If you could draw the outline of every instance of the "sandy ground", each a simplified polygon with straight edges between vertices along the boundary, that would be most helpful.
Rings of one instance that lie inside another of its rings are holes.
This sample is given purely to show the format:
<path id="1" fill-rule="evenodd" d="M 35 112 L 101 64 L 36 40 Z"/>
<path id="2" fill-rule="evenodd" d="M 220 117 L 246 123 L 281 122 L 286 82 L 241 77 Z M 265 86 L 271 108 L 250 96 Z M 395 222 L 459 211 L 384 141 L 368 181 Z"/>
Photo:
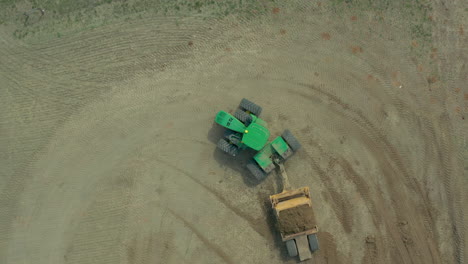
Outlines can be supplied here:
<path id="1" fill-rule="evenodd" d="M 234 110 L 243 96 L 263 106 L 263 118 L 270 124 L 272 135 L 278 135 L 288 127 L 301 142 L 304 148 L 285 165 L 293 187 L 309 186 L 319 227 L 320 249 L 308 263 L 466 263 L 467 192 L 468 148 L 466 141 L 468 100 L 467 79 L 467 8 L 463 1 L 433 1 L 425 26 L 431 25 L 429 37 L 408 30 L 413 20 L 420 15 L 341 4 L 334 8 L 327 3 L 308 1 L 284 4 L 264 3 L 266 12 L 251 18 L 229 14 L 220 18 L 203 17 L 203 13 L 183 17 L 151 14 L 75 31 L 56 25 L 64 34 L 44 30 L 21 39 L 12 33 L 23 26 L 15 20 L 0 23 L 0 210 L 0 263 L 297 263 L 289 259 L 276 231 L 268 200 L 269 195 L 280 191 L 279 179 L 273 173 L 261 184 L 251 180 L 244 167 L 249 155 L 231 159 L 216 150 L 215 143 L 223 131 L 212 122 L 217 110 Z M 32 26 L 54 22 L 45 17 Z M 29 10 L 25 2 L 13 10 Z"/>

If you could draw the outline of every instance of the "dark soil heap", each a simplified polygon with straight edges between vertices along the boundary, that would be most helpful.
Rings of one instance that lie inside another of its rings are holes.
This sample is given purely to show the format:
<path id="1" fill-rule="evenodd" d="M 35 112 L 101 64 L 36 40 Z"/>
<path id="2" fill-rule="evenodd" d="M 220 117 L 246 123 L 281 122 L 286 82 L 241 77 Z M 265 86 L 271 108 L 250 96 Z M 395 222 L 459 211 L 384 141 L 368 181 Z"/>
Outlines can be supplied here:
<path id="1" fill-rule="evenodd" d="M 314 214 L 312 208 L 307 205 L 303 205 L 301 206 L 281 211 L 279 214 L 278 221 L 280 232 L 284 235 L 289 235 L 305 231 L 311 229 L 315 226 L 315 219 Z"/>

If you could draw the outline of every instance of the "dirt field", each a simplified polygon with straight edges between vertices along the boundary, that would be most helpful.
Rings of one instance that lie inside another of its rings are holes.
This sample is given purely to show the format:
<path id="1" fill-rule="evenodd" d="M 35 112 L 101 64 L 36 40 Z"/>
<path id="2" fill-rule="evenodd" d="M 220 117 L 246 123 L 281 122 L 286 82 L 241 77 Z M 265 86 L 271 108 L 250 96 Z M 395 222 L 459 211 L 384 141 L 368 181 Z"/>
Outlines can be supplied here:
<path id="1" fill-rule="evenodd" d="M 268 196 L 280 191 L 279 178 L 273 173 L 261 184 L 251 180 L 245 168 L 248 156 L 231 159 L 216 150 L 216 142 L 223 131 L 212 123 L 218 110 L 233 110 L 244 96 L 264 107 L 262 116 L 270 125 L 273 137 L 288 128 L 297 136 L 304 148 L 285 164 L 293 187 L 309 186 L 319 230 L 320 249 L 309 263 L 467 263 L 468 146 L 466 140 L 468 128 L 467 49 L 468 7 L 465 1 L 350 1 L 144 1 L 17 1 L 7 0 L 0 3 L 0 212 L 0 263 L 133 263 L 297 263 L 289 258 L 276 230 Z M 45 8 L 45 15 L 31 11 L 28 21 L 23 13 L 34 7 Z"/>

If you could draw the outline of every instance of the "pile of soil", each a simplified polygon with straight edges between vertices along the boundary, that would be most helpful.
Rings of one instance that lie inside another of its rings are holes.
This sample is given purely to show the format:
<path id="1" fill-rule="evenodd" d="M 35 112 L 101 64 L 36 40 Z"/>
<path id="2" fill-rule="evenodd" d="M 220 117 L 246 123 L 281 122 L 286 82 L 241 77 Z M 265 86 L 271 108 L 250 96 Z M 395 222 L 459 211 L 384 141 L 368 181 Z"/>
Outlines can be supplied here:
<path id="1" fill-rule="evenodd" d="M 311 229 L 315 226 L 315 219 L 314 214 L 312 208 L 307 205 L 303 205 L 301 206 L 281 211 L 279 214 L 278 221 L 280 232 L 284 235 L 289 235 L 305 231 Z"/>

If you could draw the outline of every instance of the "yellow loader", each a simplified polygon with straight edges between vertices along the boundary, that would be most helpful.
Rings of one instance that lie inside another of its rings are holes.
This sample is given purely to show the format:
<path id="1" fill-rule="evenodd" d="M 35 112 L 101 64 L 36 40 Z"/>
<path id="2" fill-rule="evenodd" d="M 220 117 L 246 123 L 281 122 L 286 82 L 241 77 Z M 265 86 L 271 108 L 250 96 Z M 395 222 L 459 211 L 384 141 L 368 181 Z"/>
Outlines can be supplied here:
<path id="1" fill-rule="evenodd" d="M 285 242 L 289 256 L 294 257 L 299 256 L 300 262 L 311 258 L 313 253 L 319 249 L 318 238 L 317 240 L 318 227 L 316 225 L 310 197 L 309 187 L 303 187 L 295 189 L 291 188 L 284 166 L 279 159 L 275 159 L 274 162 L 279 169 L 283 185 L 283 192 L 270 196 L 271 205 L 275 213 L 278 224 L 279 231 L 283 242 Z"/>

